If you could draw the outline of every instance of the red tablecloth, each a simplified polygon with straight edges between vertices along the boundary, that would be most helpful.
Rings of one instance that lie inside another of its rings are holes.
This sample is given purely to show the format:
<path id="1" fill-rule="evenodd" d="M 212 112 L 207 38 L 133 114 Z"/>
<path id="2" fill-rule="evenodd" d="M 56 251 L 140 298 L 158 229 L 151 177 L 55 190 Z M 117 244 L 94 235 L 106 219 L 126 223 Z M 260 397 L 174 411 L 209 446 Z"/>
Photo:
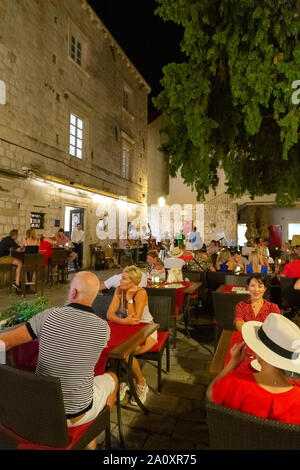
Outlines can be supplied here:
<path id="1" fill-rule="evenodd" d="M 108 356 L 110 351 L 137 332 L 147 324 L 143 323 L 140 323 L 136 325 L 122 325 L 108 321 L 111 332 L 107 347 L 103 350 L 95 367 L 94 376 L 102 375 L 105 371 Z M 31 372 L 34 372 L 37 364 L 38 358 L 39 346 L 38 339 L 33 341 L 16 347 L 11 350 L 15 366 L 19 369 Z"/>
<path id="2" fill-rule="evenodd" d="M 176 310 L 177 312 L 179 307 L 180 308 L 184 306 L 184 292 L 186 288 L 193 284 L 193 282 L 187 281 L 182 281 L 184 282 L 179 282 L 175 284 L 181 284 L 185 287 L 180 288 L 176 288 L 176 301 L 175 299 L 176 305 Z M 165 283 L 163 284 L 161 284 L 159 288 L 164 288 L 163 286 L 167 285 L 171 285 L 172 284 Z"/>
<path id="3" fill-rule="evenodd" d="M 219 288 L 219 292 L 224 293 L 232 293 L 236 294 L 237 292 L 232 290 L 233 287 L 240 287 L 242 286 L 232 285 L 224 285 Z M 248 293 L 247 289 L 246 291 L 245 289 L 245 293 Z"/>

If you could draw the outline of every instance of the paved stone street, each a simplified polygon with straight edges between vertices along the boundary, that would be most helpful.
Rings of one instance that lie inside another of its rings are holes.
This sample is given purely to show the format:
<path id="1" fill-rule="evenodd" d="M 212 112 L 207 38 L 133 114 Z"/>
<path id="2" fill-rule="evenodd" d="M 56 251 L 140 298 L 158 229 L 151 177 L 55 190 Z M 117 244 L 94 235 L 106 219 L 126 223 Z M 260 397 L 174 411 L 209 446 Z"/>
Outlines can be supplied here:
<path id="1" fill-rule="evenodd" d="M 177 342 L 176 349 L 171 349 L 171 366 L 169 374 L 163 373 L 163 385 L 161 395 L 157 394 L 157 370 L 154 363 L 141 361 L 142 369 L 150 388 L 145 405 L 150 411 L 149 415 L 144 415 L 142 411 L 128 404 L 128 397 L 122 402 L 122 417 L 126 449 L 163 450 L 193 450 L 209 448 L 209 439 L 207 426 L 205 420 L 205 389 L 211 378 L 208 371 L 212 356 L 200 343 L 201 339 L 212 352 L 213 336 L 213 330 L 206 327 L 191 332 L 193 338 L 187 337 L 184 333 L 183 325 L 178 321 Z M 50 298 L 53 305 L 64 305 L 67 295 L 68 285 L 58 284 L 51 288 L 46 285 L 44 295 Z M 119 449 L 119 441 L 116 408 L 111 415 L 112 449 Z M 9 295 L 8 288 L 0 289 L 0 309 L 7 307 L 20 298 L 15 294 Z M 120 270 L 98 271 L 96 273 L 100 279 L 104 280 Z M 100 447 L 102 447 L 104 435 L 100 435 L 99 440 Z M 37 296 L 30 294 L 25 299 L 32 300 Z M 74 274 L 70 273 L 69 280 L 71 280 Z M 162 366 L 165 368 L 165 357 Z"/>

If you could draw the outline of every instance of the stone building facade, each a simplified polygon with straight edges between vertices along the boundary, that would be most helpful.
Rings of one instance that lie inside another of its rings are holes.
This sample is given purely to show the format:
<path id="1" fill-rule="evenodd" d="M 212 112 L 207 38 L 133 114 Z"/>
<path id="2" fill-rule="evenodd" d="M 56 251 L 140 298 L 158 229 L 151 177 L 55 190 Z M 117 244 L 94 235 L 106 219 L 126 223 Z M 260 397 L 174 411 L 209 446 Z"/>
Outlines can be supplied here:
<path id="1" fill-rule="evenodd" d="M 105 212 L 111 201 L 116 201 L 119 196 L 128 198 L 138 209 L 145 212 L 147 196 L 147 98 L 150 88 L 85 0 L 1 0 L 0 5 L 0 217 L 0 237 L 5 235 L 13 228 L 18 228 L 22 239 L 30 225 L 30 216 L 32 212 L 44 213 L 44 233 L 51 236 L 57 229 L 58 222 L 64 228 L 67 207 L 83 209 L 84 223 L 87 239 L 84 258 L 88 259 L 88 244 L 97 241 L 95 228 L 99 220 L 99 214 Z"/>

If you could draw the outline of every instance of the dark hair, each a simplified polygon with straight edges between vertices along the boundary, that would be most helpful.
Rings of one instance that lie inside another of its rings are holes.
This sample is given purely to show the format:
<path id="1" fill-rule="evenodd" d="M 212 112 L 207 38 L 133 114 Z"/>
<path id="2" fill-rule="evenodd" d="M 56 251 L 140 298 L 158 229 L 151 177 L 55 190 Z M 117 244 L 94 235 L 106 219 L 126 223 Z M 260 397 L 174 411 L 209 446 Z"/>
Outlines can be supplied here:
<path id="1" fill-rule="evenodd" d="M 266 276 L 262 276 L 261 274 L 254 274 L 250 276 L 247 281 L 247 283 L 248 287 L 252 279 L 256 279 L 259 284 L 263 284 L 266 287 L 268 287 L 267 283 L 267 279 Z"/>
<path id="2" fill-rule="evenodd" d="M 237 255 L 235 254 L 240 255 L 241 255 L 241 252 L 240 251 L 235 249 L 235 250 L 232 251 L 232 255 Z"/>
<path id="3" fill-rule="evenodd" d="M 9 236 L 19 235 L 18 234 L 18 230 L 16 229 L 14 229 L 10 231 Z"/>
<path id="4" fill-rule="evenodd" d="M 299 255 L 297 254 L 299 253 L 292 253 L 290 256 L 290 261 L 295 261 L 300 259 Z"/>
<path id="5" fill-rule="evenodd" d="M 64 233 L 64 229 L 62 228 L 61 228 L 57 231 L 60 232 Z"/>

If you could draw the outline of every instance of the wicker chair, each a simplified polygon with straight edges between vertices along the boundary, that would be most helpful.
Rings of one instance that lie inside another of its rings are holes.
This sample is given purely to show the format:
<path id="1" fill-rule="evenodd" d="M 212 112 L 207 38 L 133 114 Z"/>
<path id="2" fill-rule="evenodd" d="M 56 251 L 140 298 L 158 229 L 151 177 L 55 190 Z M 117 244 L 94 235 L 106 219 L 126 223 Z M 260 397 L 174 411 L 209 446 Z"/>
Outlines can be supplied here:
<path id="1" fill-rule="evenodd" d="M 58 448 L 68 450 L 84 449 L 89 443 L 103 431 L 105 431 L 106 441 L 106 448 L 110 448 L 110 409 L 106 406 L 89 425 L 83 425 L 68 429 L 65 412 L 60 382 L 58 378 L 44 376 L 22 371 L 5 365 L 0 365 L 0 449 L 4 450 L 17 449 L 27 449 L 36 450 L 42 447 L 50 450 Z"/>
<path id="2" fill-rule="evenodd" d="M 212 402 L 207 402 L 206 407 L 211 449 L 222 450 L 298 450 L 300 447 L 300 426 L 262 418 L 251 415 L 235 410 L 218 405 Z"/>

